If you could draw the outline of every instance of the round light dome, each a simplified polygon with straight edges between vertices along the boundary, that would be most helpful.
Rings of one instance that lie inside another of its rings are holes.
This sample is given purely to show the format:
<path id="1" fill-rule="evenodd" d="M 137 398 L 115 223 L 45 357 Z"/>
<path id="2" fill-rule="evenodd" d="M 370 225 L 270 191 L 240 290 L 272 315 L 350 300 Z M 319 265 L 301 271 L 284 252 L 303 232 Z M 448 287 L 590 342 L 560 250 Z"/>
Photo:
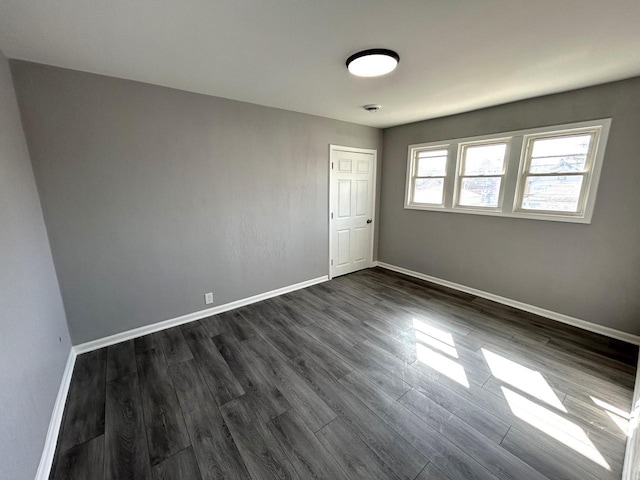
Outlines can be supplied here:
<path id="1" fill-rule="evenodd" d="M 399 56 L 396 52 L 386 49 L 371 49 L 356 53 L 348 58 L 346 64 L 349 72 L 354 75 L 364 77 L 374 77 L 384 75 L 394 70 L 397 66 L 399 62 Z"/>

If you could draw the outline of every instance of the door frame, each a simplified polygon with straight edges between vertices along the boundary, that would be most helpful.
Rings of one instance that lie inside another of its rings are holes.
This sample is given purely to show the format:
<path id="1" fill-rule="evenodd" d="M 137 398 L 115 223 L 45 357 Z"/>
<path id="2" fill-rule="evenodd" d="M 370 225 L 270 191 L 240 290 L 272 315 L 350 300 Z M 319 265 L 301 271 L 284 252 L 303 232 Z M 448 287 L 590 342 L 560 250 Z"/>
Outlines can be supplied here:
<path id="1" fill-rule="evenodd" d="M 376 218 L 377 188 L 377 150 L 364 148 L 330 144 L 329 148 L 328 177 L 329 181 L 328 194 L 328 209 L 327 213 L 328 225 L 329 247 L 327 260 L 328 270 L 328 275 L 329 281 L 332 277 L 331 268 L 331 254 L 333 246 L 331 224 L 332 174 L 332 163 L 334 159 L 335 152 L 345 152 L 373 154 L 373 177 L 372 216 L 371 254 L 369 261 L 369 269 L 374 265 L 374 251 L 376 227 L 377 223 Z"/>

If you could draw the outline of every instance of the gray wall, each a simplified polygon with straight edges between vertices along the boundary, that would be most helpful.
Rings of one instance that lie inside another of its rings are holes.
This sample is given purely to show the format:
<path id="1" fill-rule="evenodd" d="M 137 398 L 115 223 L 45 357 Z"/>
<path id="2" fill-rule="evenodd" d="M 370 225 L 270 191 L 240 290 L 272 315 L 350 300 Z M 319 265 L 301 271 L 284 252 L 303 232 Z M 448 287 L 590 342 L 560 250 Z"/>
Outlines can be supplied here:
<path id="1" fill-rule="evenodd" d="M 204 309 L 204 292 L 214 291 L 214 305 L 228 302 L 317 277 L 328 273 L 328 155 L 330 143 L 381 149 L 382 130 L 327 119 L 107 77 L 12 60 L 12 71 L 74 345 L 79 343 Z"/>
<path id="2" fill-rule="evenodd" d="M 640 109 L 640 77 L 630 80 L 524 101 L 454 116 L 392 128 L 384 131 L 383 167 L 381 193 L 382 203 L 378 260 L 634 334 L 640 334 Z M 405 210 L 403 206 L 408 144 L 419 143 L 595 119 L 605 117 L 613 118 L 593 219 L 590 225 L 411 210 Z"/>
<path id="3" fill-rule="evenodd" d="M 0 478 L 18 480 L 34 478 L 40 459 L 52 411 L 70 348 L 70 343 L 63 306 L 49 246 L 38 195 L 14 93 L 8 62 L 0 52 Z"/>

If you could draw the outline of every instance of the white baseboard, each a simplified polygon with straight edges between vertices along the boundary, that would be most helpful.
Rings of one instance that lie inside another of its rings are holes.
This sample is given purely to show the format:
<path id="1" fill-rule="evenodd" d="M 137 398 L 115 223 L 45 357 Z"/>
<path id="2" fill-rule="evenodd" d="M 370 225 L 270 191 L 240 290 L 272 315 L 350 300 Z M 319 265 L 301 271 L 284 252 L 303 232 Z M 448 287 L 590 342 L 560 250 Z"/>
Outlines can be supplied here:
<path id="1" fill-rule="evenodd" d="M 480 297 L 541 316 L 612 338 L 624 341 L 636 345 L 640 345 L 640 336 L 621 331 L 556 312 L 494 294 L 460 284 L 428 275 L 393 265 L 378 261 L 377 266 L 400 273 Z"/>
<path id="2" fill-rule="evenodd" d="M 53 462 L 58 438 L 61 426 L 65 406 L 76 358 L 76 354 L 73 346 L 69 353 L 52 413 L 43 451 L 36 475 L 35 480 L 48 480 Z"/>
<path id="3" fill-rule="evenodd" d="M 640 359 L 636 371 L 635 385 L 629 422 L 622 475 L 622 480 L 638 480 L 640 477 L 640 463 L 638 459 L 640 456 L 640 433 L 639 429 L 640 415 Z"/>
<path id="4" fill-rule="evenodd" d="M 156 332 L 172 327 L 184 324 L 264 300 L 323 282 L 328 281 L 328 276 L 323 276 L 263 293 L 214 307 L 148 325 L 77 345 L 74 348 L 77 355 Z"/>

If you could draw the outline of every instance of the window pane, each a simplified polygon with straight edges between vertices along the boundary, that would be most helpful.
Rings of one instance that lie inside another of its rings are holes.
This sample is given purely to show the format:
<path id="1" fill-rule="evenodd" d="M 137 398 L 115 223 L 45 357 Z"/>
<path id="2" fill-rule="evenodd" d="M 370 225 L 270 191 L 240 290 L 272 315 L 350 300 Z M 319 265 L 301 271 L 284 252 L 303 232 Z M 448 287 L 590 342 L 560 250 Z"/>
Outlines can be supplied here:
<path id="1" fill-rule="evenodd" d="M 529 210 L 539 210 L 565 212 L 577 212 L 578 208 L 583 179 L 583 175 L 577 175 L 573 176 L 562 176 L 526 177 L 524 193 L 522 203 L 522 208 Z"/>
<path id="2" fill-rule="evenodd" d="M 418 153 L 418 157 L 420 158 L 437 157 L 445 156 L 446 158 L 448 151 L 445 149 L 439 149 L 437 150 L 429 150 L 419 151 Z"/>
<path id="3" fill-rule="evenodd" d="M 586 166 L 587 156 L 592 137 L 591 134 L 582 134 L 543 139 L 537 139 L 533 141 L 533 145 L 529 170 L 530 173 L 540 173 L 583 172 Z"/>
<path id="4" fill-rule="evenodd" d="M 585 168 L 587 157 L 586 153 L 585 155 L 575 155 L 553 156 L 532 158 L 529 173 L 568 173 L 583 172 Z"/>
<path id="5" fill-rule="evenodd" d="M 425 179 L 415 179 L 415 188 L 413 198 L 413 202 L 417 203 L 434 204 L 442 204 L 444 185 L 444 178 L 429 178 Z"/>
<path id="6" fill-rule="evenodd" d="M 506 143 L 497 144 L 472 146 L 467 146 L 464 151 L 464 175 L 489 175 L 502 174 L 504 169 L 504 160 L 506 149 Z"/>
<path id="7" fill-rule="evenodd" d="M 502 177 L 484 177 L 482 178 L 463 178 L 461 182 L 461 187 L 459 199 L 459 205 L 467 206 L 486 207 L 498 207 L 500 188 Z"/>
<path id="8" fill-rule="evenodd" d="M 445 148 L 438 150 L 422 151 L 417 154 L 417 176 L 446 176 L 446 163 L 448 152 Z"/>
<path id="9" fill-rule="evenodd" d="M 537 139 L 533 141 L 532 157 L 560 156 L 565 155 L 587 155 L 592 136 L 591 134 L 580 134 L 576 135 L 563 136 L 551 138 Z"/>
<path id="10" fill-rule="evenodd" d="M 446 176 L 446 162 L 447 158 L 443 157 L 419 158 L 418 161 L 418 165 L 417 176 Z"/>

